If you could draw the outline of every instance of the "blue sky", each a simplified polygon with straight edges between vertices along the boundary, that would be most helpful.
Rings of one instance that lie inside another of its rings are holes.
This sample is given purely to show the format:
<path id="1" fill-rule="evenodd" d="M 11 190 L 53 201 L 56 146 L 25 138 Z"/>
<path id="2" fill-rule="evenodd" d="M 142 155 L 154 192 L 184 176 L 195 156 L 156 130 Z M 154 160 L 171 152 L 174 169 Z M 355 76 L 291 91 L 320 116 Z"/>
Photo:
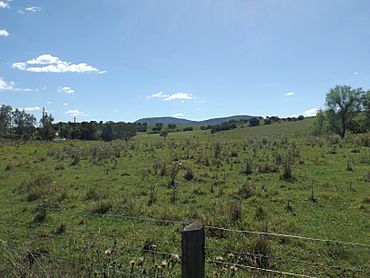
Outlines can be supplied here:
<path id="1" fill-rule="evenodd" d="M 156 116 L 178 116 L 196 120 L 238 114 L 289 116 L 303 114 L 308 115 L 318 108 L 323 107 L 326 92 L 337 84 L 347 84 L 354 87 L 370 88 L 370 0 L 255 0 L 119 1 L 115 0 L 11 1 L 0 0 L 0 104 L 9 104 L 15 107 L 26 108 L 40 118 L 42 106 L 51 112 L 57 121 L 69 121 L 76 115 L 78 120 L 117 120 L 133 121 L 141 117 Z"/>

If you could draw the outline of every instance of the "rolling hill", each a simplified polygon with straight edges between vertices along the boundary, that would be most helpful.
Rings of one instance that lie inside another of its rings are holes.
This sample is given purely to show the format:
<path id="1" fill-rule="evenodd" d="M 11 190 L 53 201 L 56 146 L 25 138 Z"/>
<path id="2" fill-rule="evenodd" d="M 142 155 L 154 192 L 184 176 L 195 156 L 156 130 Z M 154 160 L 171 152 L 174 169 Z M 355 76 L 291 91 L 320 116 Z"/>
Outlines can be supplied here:
<path id="1" fill-rule="evenodd" d="M 239 121 L 240 120 L 248 120 L 255 116 L 245 115 L 233 115 L 235 116 L 221 117 L 217 118 L 213 118 L 201 121 L 195 121 L 184 119 L 173 117 L 155 117 L 143 118 L 136 121 L 135 123 L 145 123 L 152 124 L 156 123 L 171 124 L 184 125 L 188 124 L 189 125 L 193 124 L 206 125 L 214 125 L 219 124 L 233 120 Z"/>

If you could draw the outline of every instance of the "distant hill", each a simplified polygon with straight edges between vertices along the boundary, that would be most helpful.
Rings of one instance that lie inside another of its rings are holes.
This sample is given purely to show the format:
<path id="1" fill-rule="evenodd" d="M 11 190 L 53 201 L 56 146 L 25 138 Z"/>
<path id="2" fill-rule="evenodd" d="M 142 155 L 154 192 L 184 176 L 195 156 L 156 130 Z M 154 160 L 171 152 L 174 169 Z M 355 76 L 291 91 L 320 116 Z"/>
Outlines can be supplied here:
<path id="1" fill-rule="evenodd" d="M 194 124 L 207 125 L 215 125 L 230 121 L 230 120 L 234 120 L 238 121 L 243 120 L 248 120 L 253 117 L 255 117 L 256 116 L 244 115 L 236 115 L 234 116 L 224 117 L 208 119 L 209 120 L 197 121 L 193 121 L 185 119 L 178 118 L 172 117 L 157 117 L 143 118 L 136 121 L 135 123 L 146 123 L 150 124 L 161 123 L 165 124 L 188 125 Z"/>

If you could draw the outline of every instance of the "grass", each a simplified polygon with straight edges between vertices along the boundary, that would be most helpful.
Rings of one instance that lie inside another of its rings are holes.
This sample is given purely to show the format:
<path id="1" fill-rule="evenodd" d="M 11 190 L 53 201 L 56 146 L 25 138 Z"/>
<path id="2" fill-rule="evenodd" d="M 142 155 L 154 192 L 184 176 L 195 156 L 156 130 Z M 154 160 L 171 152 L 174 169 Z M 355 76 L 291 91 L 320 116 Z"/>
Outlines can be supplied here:
<path id="1" fill-rule="evenodd" d="M 3 248 L 11 252 L 0 255 L 0 276 L 19 276 L 30 271 L 37 275 L 45 271 L 63 276 L 84 275 L 111 276 L 118 273 L 136 272 L 178 277 L 181 265 L 172 254 L 181 254 L 180 246 L 182 225 L 171 225 L 165 222 L 152 222 L 148 218 L 186 222 L 197 219 L 207 225 L 243 230 L 266 231 L 369 244 L 370 180 L 369 175 L 370 151 L 365 138 L 352 135 L 344 141 L 330 138 L 315 138 L 308 135 L 312 119 L 297 122 L 288 122 L 257 127 L 239 127 L 234 130 L 214 134 L 196 129 L 191 132 L 170 133 L 165 140 L 157 134 L 140 134 L 128 143 L 118 141 L 109 143 L 76 141 L 56 142 L 2 143 L 0 151 L 0 232 Z M 221 255 L 226 262 L 234 262 L 309 275 L 326 276 L 349 276 L 348 272 L 340 269 L 318 266 L 313 263 L 297 263 L 292 258 L 329 265 L 338 265 L 346 268 L 367 269 L 369 257 L 367 248 L 275 237 L 263 237 L 246 234 L 207 230 L 206 247 L 237 251 L 242 254 L 211 250 L 206 255 L 212 260 Z M 257 275 L 264 274 L 212 264 L 206 264 L 207 274 L 224 273 L 222 277 Z M 245 255 L 254 252 L 274 257 L 270 259 Z M 30 254 L 38 254 L 34 260 L 23 260 Z M 246 160 L 254 166 L 246 174 Z M 359 277 L 367 277 L 362 273 L 355 273 Z M 162 255 L 153 251 L 170 254 Z M 337 146 L 333 153 L 333 143 Z"/>

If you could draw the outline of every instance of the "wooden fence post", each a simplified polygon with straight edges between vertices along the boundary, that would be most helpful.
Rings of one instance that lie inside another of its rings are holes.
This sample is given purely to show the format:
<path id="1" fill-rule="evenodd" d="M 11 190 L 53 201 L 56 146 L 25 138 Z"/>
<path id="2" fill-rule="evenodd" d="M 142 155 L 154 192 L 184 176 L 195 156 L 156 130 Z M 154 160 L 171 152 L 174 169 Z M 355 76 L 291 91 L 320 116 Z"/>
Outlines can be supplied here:
<path id="1" fill-rule="evenodd" d="M 195 222 L 187 226 L 186 226 L 182 232 L 182 278 L 205 278 L 205 249 L 204 251 L 205 243 L 205 236 L 204 227 L 200 222 Z"/>

